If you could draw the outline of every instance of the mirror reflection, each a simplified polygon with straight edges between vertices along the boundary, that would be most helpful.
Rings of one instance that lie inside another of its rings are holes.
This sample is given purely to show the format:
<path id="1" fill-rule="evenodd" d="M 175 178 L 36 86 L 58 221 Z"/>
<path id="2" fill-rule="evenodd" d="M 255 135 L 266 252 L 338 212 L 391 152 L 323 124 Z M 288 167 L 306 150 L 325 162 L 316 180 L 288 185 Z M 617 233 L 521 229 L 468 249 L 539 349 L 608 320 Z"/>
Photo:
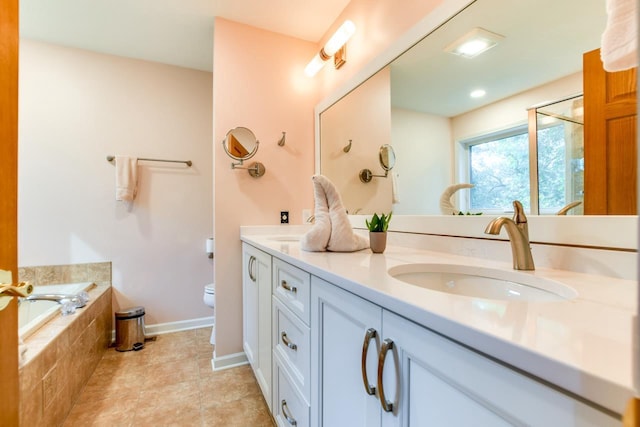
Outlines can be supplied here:
<path id="1" fill-rule="evenodd" d="M 384 144 L 380 149 L 379 154 L 379 158 L 380 164 L 383 169 L 388 172 L 388 171 L 392 170 L 395 165 L 395 154 L 394 150 L 392 146 L 388 144 Z"/>
<path id="2" fill-rule="evenodd" d="M 558 102 L 584 93 L 583 55 L 598 48 L 606 20 L 605 9 L 601 1 L 589 0 L 507 2 L 496 0 L 477 0 L 465 9 L 325 111 L 320 115 L 320 172 L 330 178 L 340 190 L 348 210 L 353 214 L 393 210 L 395 214 L 440 215 L 439 198 L 445 188 L 457 183 L 475 183 L 472 190 L 457 192 L 454 202 L 460 210 L 475 211 L 474 200 L 482 199 L 482 211 L 500 213 L 511 210 L 511 200 L 520 199 L 528 212 L 555 215 L 566 206 L 589 195 L 590 179 L 579 177 L 589 160 L 578 142 L 585 130 L 574 124 L 553 127 L 550 122 L 531 125 L 531 107 L 546 105 L 540 116 L 550 113 L 566 117 L 566 108 L 580 109 L 579 101 L 569 101 L 570 108 Z M 375 180 L 364 185 L 358 178 L 358 171 L 371 165 L 372 148 L 390 143 L 399 159 L 392 173 L 398 190 L 394 198 L 391 180 Z M 497 45 L 472 58 L 451 53 L 454 42 L 479 29 L 497 35 Z M 616 197 L 626 199 L 635 194 L 635 156 L 625 156 L 634 160 L 626 179 L 634 186 L 609 185 Z M 590 210 L 587 202 L 574 206 L 562 214 L 635 214 L 635 211 Z M 547 154 L 542 154 L 528 141 L 532 126 Z M 620 137 L 635 151 L 635 134 Z M 487 189 L 505 197 L 505 201 L 480 192 Z M 352 139 L 354 148 L 347 154 L 341 149 Z M 503 154 L 492 146 L 508 147 Z M 634 97 L 636 84 L 634 71 L 632 92 Z M 551 140 L 556 145 L 543 146 Z"/>
<path id="3" fill-rule="evenodd" d="M 230 130 L 226 135 L 223 141 L 223 145 L 226 153 L 232 158 L 236 160 L 246 160 L 252 157 L 256 154 L 258 148 L 259 142 L 251 130 L 245 127 L 237 127 Z"/>

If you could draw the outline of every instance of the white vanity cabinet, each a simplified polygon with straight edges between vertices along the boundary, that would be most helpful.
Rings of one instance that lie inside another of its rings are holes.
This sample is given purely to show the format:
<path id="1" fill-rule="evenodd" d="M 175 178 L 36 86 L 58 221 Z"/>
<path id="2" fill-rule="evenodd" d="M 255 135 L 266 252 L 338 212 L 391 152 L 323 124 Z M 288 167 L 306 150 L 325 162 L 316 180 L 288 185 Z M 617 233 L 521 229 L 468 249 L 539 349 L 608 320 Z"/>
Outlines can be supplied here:
<path id="1" fill-rule="evenodd" d="M 274 257 L 273 261 L 272 300 L 272 326 L 273 370 L 274 375 L 272 413 L 277 424 L 282 427 L 290 426 L 303 427 L 309 426 L 311 385 L 310 378 L 310 303 L 311 275 L 307 272 Z"/>
<path id="2" fill-rule="evenodd" d="M 272 268 L 272 257 L 248 244 L 243 243 L 243 348 L 267 403 L 271 410 L 272 372 L 271 329 L 271 290 Z"/>
<path id="3" fill-rule="evenodd" d="M 382 326 L 382 308 L 313 276 L 311 299 L 311 358 L 312 372 L 311 425 L 315 427 L 329 426 L 376 427 L 381 426 L 381 410 L 376 391 L 377 362 Z M 365 389 L 363 376 L 369 385 L 369 394 Z"/>
<path id="4" fill-rule="evenodd" d="M 311 419 L 312 426 L 475 426 L 619 426 L 620 421 L 582 402 L 507 367 L 325 281 L 313 277 L 312 282 L 311 309 L 312 398 Z"/>

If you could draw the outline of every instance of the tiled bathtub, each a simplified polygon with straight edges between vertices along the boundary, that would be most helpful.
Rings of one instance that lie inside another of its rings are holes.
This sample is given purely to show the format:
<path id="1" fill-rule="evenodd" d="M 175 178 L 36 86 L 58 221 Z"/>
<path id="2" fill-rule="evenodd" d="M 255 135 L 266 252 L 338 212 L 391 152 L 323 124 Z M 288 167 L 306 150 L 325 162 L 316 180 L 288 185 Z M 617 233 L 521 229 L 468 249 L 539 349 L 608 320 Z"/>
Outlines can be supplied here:
<path id="1" fill-rule="evenodd" d="M 20 425 L 60 425 L 63 421 L 109 345 L 111 338 L 112 314 L 110 277 L 111 273 L 110 263 L 100 263 L 68 266 L 54 266 L 21 268 L 19 272 L 20 280 L 28 280 L 37 285 L 90 281 L 98 285 L 89 291 L 90 301 L 85 307 L 77 310 L 75 314 L 64 316 L 57 315 L 29 335 L 25 340 L 27 348 L 20 370 Z"/>

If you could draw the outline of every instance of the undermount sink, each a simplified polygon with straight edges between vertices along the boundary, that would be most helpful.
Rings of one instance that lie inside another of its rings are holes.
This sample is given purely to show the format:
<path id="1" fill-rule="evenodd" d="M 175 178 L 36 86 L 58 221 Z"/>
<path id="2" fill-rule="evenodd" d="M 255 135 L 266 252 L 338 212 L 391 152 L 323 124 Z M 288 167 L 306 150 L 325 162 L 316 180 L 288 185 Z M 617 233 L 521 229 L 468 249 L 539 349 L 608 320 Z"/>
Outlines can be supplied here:
<path id="1" fill-rule="evenodd" d="M 513 270 L 509 271 L 480 267 L 450 264 L 434 264 L 419 263 L 402 265 L 390 268 L 387 272 L 394 278 L 409 284 L 436 291 L 465 296 L 490 299 L 524 301 L 564 301 L 576 298 L 578 294 L 574 289 L 556 281 L 535 276 L 531 273 L 526 273 Z"/>

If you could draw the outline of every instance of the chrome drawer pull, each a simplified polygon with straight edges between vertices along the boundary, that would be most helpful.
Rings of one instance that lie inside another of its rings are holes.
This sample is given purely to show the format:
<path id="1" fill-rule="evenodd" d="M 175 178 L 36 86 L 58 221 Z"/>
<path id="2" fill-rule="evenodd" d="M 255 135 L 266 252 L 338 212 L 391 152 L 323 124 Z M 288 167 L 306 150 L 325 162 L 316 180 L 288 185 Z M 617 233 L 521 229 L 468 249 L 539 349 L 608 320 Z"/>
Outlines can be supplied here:
<path id="1" fill-rule="evenodd" d="M 390 339 L 385 339 L 382 345 L 380 352 L 378 364 L 378 375 L 377 379 L 379 395 L 380 402 L 382 407 L 385 412 L 393 412 L 393 402 L 387 401 L 385 396 L 383 382 L 383 373 L 386 356 L 389 350 L 392 350 L 394 346 L 394 342 Z"/>
<path id="2" fill-rule="evenodd" d="M 297 421 L 291 416 L 287 413 L 288 411 L 286 400 L 283 399 L 281 403 L 281 410 L 283 415 L 290 425 L 295 426 L 297 425 Z"/>
<path id="3" fill-rule="evenodd" d="M 294 286 L 289 285 L 285 280 L 282 280 L 281 283 L 281 287 L 288 291 L 292 293 L 297 293 L 297 288 Z"/>
<path id="4" fill-rule="evenodd" d="M 371 328 L 366 331 L 364 339 L 362 351 L 361 364 L 362 377 L 365 389 L 368 395 L 375 395 L 376 387 L 370 385 L 368 380 L 367 373 L 366 364 L 369 345 L 370 341 L 376 337 L 377 333 L 375 329 Z"/>
<path id="5" fill-rule="evenodd" d="M 254 262 L 255 264 L 256 259 L 254 256 L 250 256 L 248 264 L 248 273 L 251 280 L 251 281 L 255 282 L 256 281 L 256 277 L 253 273 Z"/>
<path id="6" fill-rule="evenodd" d="M 284 344 L 289 348 L 295 351 L 297 351 L 297 345 L 289 340 L 285 331 L 281 332 L 281 339 Z"/>

